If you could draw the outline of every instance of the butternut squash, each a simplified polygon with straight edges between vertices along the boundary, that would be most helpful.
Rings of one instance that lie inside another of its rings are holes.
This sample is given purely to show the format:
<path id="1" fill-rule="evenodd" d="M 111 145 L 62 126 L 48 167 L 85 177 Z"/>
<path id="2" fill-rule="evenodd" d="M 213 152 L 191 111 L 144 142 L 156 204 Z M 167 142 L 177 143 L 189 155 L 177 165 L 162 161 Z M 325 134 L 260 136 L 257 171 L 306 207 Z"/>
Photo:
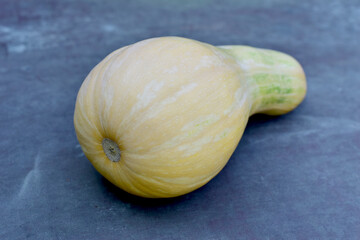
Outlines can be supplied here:
<path id="1" fill-rule="evenodd" d="M 86 156 L 97 170 L 111 182 L 129 193 L 148 198 L 164 198 L 173 197 L 188 193 L 204 185 L 220 172 L 230 158 L 241 138 L 250 115 L 260 113 L 275 115 L 287 113 L 300 104 L 306 94 L 306 81 L 302 66 L 293 58 L 281 52 L 244 46 L 214 46 L 197 41 L 178 37 L 161 37 L 145 40 L 116 50 L 99 63 L 89 74 L 81 86 L 77 97 L 74 118 L 74 124 L 78 140 Z"/>

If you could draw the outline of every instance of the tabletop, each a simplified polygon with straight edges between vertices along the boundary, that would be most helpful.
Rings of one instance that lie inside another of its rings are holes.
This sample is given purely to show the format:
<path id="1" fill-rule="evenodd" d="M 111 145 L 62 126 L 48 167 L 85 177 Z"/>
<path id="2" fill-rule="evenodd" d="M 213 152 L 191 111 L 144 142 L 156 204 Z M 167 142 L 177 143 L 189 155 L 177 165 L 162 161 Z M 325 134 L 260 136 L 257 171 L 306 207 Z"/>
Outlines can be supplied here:
<path id="1" fill-rule="evenodd" d="M 33 0 L 21 1 L 0 0 L 0 217 L 0 239 L 315 239 L 358 239 L 360 235 L 360 46 L 360 2 L 355 0 L 344 1 L 338 0 L 301 1 L 273 0 L 264 1 L 208 0 L 191 1 L 139 0 L 132 1 L 118 0 L 83 0 L 77 1 Z M 225 168 L 205 186 L 187 195 L 169 199 L 145 199 L 133 196 L 112 185 L 95 170 L 82 152 L 74 131 L 73 118 L 76 96 L 82 82 L 91 69 L 109 53 L 121 47 L 149 38 L 159 36 L 181 36 L 217 45 L 246 45 L 277 50 L 293 55 L 304 67 L 308 83 L 308 92 L 305 100 L 294 112 L 278 117 L 259 115 L 251 117 L 240 143 Z"/>

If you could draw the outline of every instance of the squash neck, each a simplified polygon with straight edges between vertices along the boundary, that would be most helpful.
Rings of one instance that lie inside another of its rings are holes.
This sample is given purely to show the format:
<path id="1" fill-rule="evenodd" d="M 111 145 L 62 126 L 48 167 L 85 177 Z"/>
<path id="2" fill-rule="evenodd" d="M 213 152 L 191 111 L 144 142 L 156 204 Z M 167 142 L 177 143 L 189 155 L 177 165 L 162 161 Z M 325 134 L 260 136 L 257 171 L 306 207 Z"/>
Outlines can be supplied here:
<path id="1" fill-rule="evenodd" d="M 303 100 L 306 92 L 306 81 L 304 72 L 301 66 L 295 59 L 288 55 L 283 53 L 271 50 L 261 49 L 245 46 L 220 46 L 219 48 L 223 50 L 228 54 L 234 57 L 238 66 L 244 74 L 250 92 L 249 97 L 251 102 L 250 115 L 258 113 L 263 113 L 271 115 L 279 115 L 290 111 L 297 107 Z"/>

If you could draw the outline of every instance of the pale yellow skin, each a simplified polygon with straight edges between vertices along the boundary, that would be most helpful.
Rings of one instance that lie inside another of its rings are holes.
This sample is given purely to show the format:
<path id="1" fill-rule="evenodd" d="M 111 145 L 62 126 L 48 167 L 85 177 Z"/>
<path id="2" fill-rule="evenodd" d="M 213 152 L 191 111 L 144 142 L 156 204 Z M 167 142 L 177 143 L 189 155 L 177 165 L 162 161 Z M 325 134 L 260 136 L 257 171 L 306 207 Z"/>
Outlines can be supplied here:
<path id="1" fill-rule="evenodd" d="M 93 69 L 83 83 L 77 97 L 74 120 L 77 136 L 84 153 L 98 171 L 112 183 L 130 193 L 140 196 L 152 198 L 161 198 L 178 196 L 192 191 L 204 185 L 216 175 L 224 167 L 238 144 L 250 115 L 260 112 L 271 114 L 281 114 L 292 110 L 303 100 L 306 90 L 306 83 L 303 70 L 296 60 L 287 55 L 269 50 L 263 50 L 242 46 L 228 46 L 218 47 L 188 39 L 176 37 L 163 37 L 142 41 L 115 51 L 108 56 Z M 117 143 L 122 153 L 119 162 L 111 162 L 104 152 L 102 142 L 105 137 Z"/>

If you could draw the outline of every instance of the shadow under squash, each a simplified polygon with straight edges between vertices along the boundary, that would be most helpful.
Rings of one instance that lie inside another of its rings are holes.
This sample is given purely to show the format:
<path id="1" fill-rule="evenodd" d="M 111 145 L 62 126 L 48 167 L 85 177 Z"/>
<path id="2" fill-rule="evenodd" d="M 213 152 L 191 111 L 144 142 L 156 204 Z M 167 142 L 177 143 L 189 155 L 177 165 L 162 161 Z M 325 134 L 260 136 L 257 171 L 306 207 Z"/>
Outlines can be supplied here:
<path id="1" fill-rule="evenodd" d="M 183 201 L 189 194 L 182 196 L 171 198 L 145 198 L 134 195 L 131 194 L 121 189 L 110 182 L 104 177 L 101 177 L 102 183 L 104 189 L 110 196 L 115 201 L 121 201 L 125 203 L 129 203 L 135 205 L 146 208 L 149 207 L 159 207 L 163 206 L 176 204 L 179 202 Z"/>

